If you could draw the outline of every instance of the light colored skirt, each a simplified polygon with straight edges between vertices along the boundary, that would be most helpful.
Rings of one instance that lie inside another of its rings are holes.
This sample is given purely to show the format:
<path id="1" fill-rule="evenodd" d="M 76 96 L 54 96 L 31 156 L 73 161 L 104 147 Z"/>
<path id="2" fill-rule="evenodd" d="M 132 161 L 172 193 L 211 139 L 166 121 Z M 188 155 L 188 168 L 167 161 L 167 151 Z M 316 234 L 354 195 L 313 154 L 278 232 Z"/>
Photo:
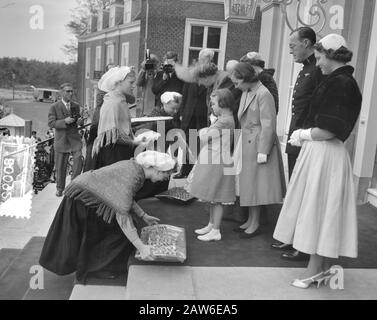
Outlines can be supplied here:
<path id="1" fill-rule="evenodd" d="M 220 164 L 201 164 L 197 162 L 193 168 L 187 179 L 187 182 L 185 188 L 187 192 L 201 201 L 213 204 L 233 205 L 236 201 L 235 188 L 235 175 L 228 175 L 224 174 L 224 170 L 227 166 Z"/>
<path id="2" fill-rule="evenodd" d="M 330 141 L 314 142 L 305 142 L 298 159 L 288 189 L 284 204 L 278 220 L 274 234 L 274 238 L 286 244 L 292 244 L 295 249 L 311 255 L 316 254 L 323 257 L 336 258 L 340 256 L 356 258 L 358 250 L 356 200 L 351 163 L 348 153 L 341 141 L 335 139 Z"/>

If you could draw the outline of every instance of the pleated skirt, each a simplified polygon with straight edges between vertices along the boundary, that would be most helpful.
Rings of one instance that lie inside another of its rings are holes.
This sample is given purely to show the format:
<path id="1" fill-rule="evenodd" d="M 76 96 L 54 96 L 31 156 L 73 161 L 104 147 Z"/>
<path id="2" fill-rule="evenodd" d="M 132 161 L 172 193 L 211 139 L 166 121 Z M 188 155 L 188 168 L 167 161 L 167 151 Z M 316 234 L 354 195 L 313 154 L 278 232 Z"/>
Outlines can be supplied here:
<path id="1" fill-rule="evenodd" d="M 312 142 L 305 143 L 298 158 L 287 193 L 274 233 L 274 238 L 284 243 L 292 244 L 295 249 L 308 254 L 316 254 L 324 257 L 335 258 L 341 256 L 353 258 L 357 258 L 358 246 L 356 200 L 351 162 L 347 150 L 341 141 L 335 139 L 330 141 Z"/>

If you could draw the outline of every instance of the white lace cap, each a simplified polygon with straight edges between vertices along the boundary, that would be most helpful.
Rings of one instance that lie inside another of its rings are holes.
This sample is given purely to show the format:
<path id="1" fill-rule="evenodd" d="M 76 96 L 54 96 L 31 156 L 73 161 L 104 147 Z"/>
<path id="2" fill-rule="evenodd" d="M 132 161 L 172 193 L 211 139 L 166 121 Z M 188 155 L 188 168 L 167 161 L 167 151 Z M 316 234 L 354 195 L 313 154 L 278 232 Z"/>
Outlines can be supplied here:
<path id="1" fill-rule="evenodd" d="M 166 92 L 161 95 L 161 102 L 164 104 L 166 104 L 172 101 L 174 101 L 175 97 L 181 97 L 182 95 L 176 92 Z"/>
<path id="2" fill-rule="evenodd" d="M 248 59 L 253 60 L 259 60 L 263 61 L 262 57 L 261 56 L 258 52 L 248 52 L 250 53 L 246 53 L 248 54 L 246 55 Z"/>
<path id="3" fill-rule="evenodd" d="M 125 79 L 132 69 L 130 67 L 124 66 L 120 67 L 118 66 L 111 69 L 104 74 L 101 78 L 98 83 L 98 88 L 103 91 L 105 92 L 109 92 L 113 90 L 116 83 Z"/>
<path id="4" fill-rule="evenodd" d="M 151 150 L 147 150 L 147 151 L 140 153 L 136 158 L 136 162 L 142 166 L 146 168 L 148 168 L 152 167 L 159 171 L 168 171 L 174 169 L 176 162 L 171 156 L 165 153 L 163 153 Z"/>

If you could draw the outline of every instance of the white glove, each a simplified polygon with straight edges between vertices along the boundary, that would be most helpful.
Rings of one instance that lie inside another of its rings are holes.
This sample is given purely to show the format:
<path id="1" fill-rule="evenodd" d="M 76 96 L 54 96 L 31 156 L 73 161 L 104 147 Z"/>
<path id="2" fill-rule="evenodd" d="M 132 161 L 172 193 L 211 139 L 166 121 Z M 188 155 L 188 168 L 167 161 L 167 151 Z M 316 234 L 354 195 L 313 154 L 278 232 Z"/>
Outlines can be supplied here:
<path id="1" fill-rule="evenodd" d="M 259 164 L 263 164 L 267 163 L 267 156 L 266 154 L 258 153 L 257 159 L 257 163 Z"/>
<path id="2" fill-rule="evenodd" d="M 289 141 L 287 142 L 293 146 L 297 147 L 301 147 L 302 145 L 300 138 L 301 133 L 302 129 L 301 129 L 294 131 L 291 136 Z"/>
<path id="3" fill-rule="evenodd" d="M 313 141 L 313 139 L 311 135 L 311 130 L 313 129 L 309 129 L 303 130 L 304 129 L 301 129 L 294 131 L 291 136 L 289 141 L 287 142 L 289 143 L 293 146 L 300 147 L 302 147 L 304 141 Z"/>
<path id="4" fill-rule="evenodd" d="M 311 133 L 312 129 L 308 129 L 304 130 L 301 130 L 300 135 L 300 140 L 303 141 L 313 141 L 313 139 L 311 135 Z"/>
<path id="5" fill-rule="evenodd" d="M 209 118 L 210 118 L 210 121 L 211 125 L 215 123 L 217 119 L 217 118 L 212 112 Z"/>

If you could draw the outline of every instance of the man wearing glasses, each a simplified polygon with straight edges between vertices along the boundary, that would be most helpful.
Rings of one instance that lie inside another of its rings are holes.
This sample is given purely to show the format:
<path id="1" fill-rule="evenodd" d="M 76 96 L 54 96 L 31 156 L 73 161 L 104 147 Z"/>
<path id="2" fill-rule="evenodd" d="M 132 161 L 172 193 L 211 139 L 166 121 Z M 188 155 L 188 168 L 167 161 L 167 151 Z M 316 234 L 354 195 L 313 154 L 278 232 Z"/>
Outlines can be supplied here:
<path id="1" fill-rule="evenodd" d="M 61 92 L 61 100 L 51 105 L 48 116 L 48 126 L 55 129 L 54 151 L 55 153 L 56 180 L 57 188 L 56 196 L 61 197 L 65 188 L 67 168 L 69 157 L 71 154 L 73 158 L 73 165 L 72 180 L 81 173 L 83 164 L 82 155 L 82 146 L 81 135 L 79 134 L 78 127 L 82 125 L 84 121 L 81 115 L 80 105 L 72 101 L 73 93 L 73 86 L 67 82 L 60 86 Z"/>

